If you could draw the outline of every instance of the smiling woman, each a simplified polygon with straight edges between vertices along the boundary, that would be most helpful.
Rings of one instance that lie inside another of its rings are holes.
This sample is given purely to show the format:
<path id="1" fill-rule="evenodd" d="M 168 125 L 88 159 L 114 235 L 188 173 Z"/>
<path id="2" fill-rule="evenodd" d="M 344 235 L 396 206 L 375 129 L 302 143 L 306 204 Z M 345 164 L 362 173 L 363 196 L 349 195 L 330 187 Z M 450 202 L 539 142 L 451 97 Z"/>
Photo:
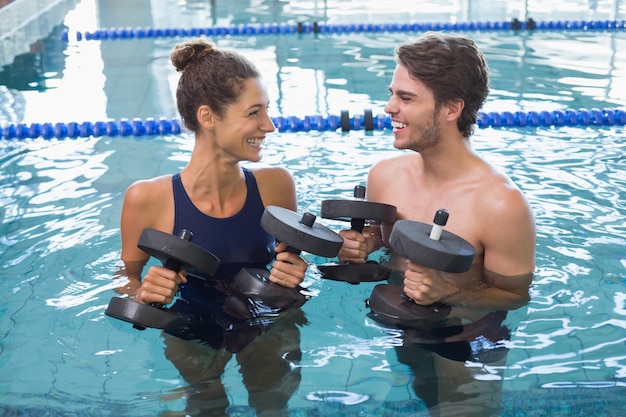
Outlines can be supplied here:
<path id="1" fill-rule="evenodd" d="M 271 410 L 286 410 L 288 400 L 297 387 L 301 375 L 292 362 L 300 359 L 299 334 L 292 319 L 268 317 L 261 326 L 252 314 L 248 322 L 246 312 L 235 311 L 232 280 L 242 268 L 264 268 L 275 257 L 268 280 L 292 289 L 303 281 L 307 264 L 299 255 L 288 251 L 284 242 L 275 247 L 275 238 L 262 227 L 261 220 L 266 206 L 277 206 L 293 211 L 297 209 L 295 185 L 290 174 L 282 168 L 241 168 L 241 161 L 258 162 L 261 158 L 261 147 L 266 135 L 276 130 L 267 113 L 269 98 L 255 65 L 238 52 L 219 48 L 206 40 L 198 39 L 176 44 L 171 55 L 172 63 L 181 74 L 176 94 L 178 107 L 185 124 L 194 134 L 194 147 L 189 162 L 179 173 L 136 182 L 126 190 L 121 216 L 122 258 L 124 266 L 118 273 L 130 282 L 119 289 L 141 304 L 168 305 L 177 294 L 180 298 L 169 311 L 191 317 L 182 327 L 165 329 L 165 353 L 188 383 L 209 383 L 212 387 L 188 398 L 188 410 L 196 409 L 204 415 L 224 415 L 229 404 L 220 380 L 226 363 L 235 352 L 253 405 L 261 415 Z M 217 257 L 219 265 L 211 283 L 182 270 L 153 265 L 142 275 L 149 256 L 138 243 L 145 229 L 155 229 L 178 236 L 193 231 L 194 244 Z M 290 335 L 288 344 L 275 343 L 272 335 L 278 332 Z M 254 381 L 260 368 L 269 366 L 262 381 Z M 204 367 L 200 371 L 195 365 L 202 356 Z M 265 351 L 261 358 L 251 352 Z"/>

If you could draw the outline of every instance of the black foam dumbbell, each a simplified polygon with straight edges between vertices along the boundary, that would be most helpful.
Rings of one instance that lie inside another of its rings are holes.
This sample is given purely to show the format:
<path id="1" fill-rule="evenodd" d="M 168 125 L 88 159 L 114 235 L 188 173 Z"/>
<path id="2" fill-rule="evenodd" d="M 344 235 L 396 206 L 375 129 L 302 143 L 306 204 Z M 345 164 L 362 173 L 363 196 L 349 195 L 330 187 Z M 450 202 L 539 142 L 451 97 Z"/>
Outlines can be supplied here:
<path id="1" fill-rule="evenodd" d="M 161 261 L 164 267 L 177 272 L 184 268 L 189 274 L 205 279 L 213 277 L 220 263 L 219 259 L 210 252 L 191 242 L 193 235 L 190 231 L 184 229 L 178 237 L 155 229 L 147 228 L 142 231 L 138 244 L 138 248 Z M 186 322 L 186 318 L 167 309 L 160 303 L 144 304 L 135 301 L 127 297 L 112 297 L 104 314 L 133 324 L 134 329 L 143 330 L 147 328 L 167 329 L 179 327 Z"/>
<path id="2" fill-rule="evenodd" d="M 435 215 L 433 225 L 407 220 L 399 220 L 394 224 L 390 237 L 390 246 L 394 252 L 414 262 L 430 268 L 452 273 L 459 273 L 466 272 L 471 267 L 475 254 L 475 249 L 470 243 L 458 236 L 443 229 L 448 219 L 449 213 L 444 209 L 439 209 Z M 451 311 L 451 307 L 443 303 L 435 303 L 427 306 L 419 305 L 406 296 L 401 286 L 389 284 L 378 284 L 373 290 L 367 304 L 371 310 L 370 317 L 382 323 L 407 328 L 431 328 L 440 326 L 445 322 Z"/>
<path id="3" fill-rule="evenodd" d="M 374 221 L 392 223 L 396 220 L 397 210 L 395 206 L 366 200 L 366 187 L 357 184 L 354 189 L 354 199 L 334 199 L 322 201 L 321 210 L 321 217 L 334 220 L 349 221 L 352 229 L 360 233 L 367 222 Z M 371 260 L 367 260 L 364 264 L 340 263 L 318 265 L 318 269 L 322 274 L 323 278 L 357 284 L 364 282 L 375 282 L 387 279 L 390 273 L 390 269 Z"/>
<path id="4" fill-rule="evenodd" d="M 285 243 L 288 247 L 288 251 L 298 254 L 304 251 L 317 255 L 327 257 L 332 257 L 336 256 L 343 242 L 342 238 L 326 226 L 315 223 L 316 216 L 308 212 L 304 213 L 302 216 L 295 212 L 278 206 L 267 206 L 262 216 L 261 225 L 266 231 L 274 236 L 277 241 Z M 309 296 L 305 295 L 302 287 L 290 288 L 274 283 L 269 280 L 270 271 L 264 268 L 243 268 L 233 279 L 233 284 L 236 290 L 243 294 L 255 303 L 253 307 L 260 314 L 272 314 L 302 305 L 308 300 Z"/>

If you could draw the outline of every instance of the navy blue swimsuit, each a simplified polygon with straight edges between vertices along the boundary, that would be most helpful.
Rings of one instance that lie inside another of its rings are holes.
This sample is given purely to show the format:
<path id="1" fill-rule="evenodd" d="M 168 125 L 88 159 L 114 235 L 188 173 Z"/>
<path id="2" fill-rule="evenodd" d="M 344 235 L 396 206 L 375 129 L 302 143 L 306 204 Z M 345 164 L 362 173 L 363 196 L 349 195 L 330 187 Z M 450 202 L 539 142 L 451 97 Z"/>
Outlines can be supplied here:
<path id="1" fill-rule="evenodd" d="M 175 207 L 175 218 L 173 234 L 178 236 L 183 229 L 189 229 L 193 234 L 193 243 L 209 251 L 220 259 L 220 265 L 216 275 L 217 279 L 228 280 L 238 273 L 242 267 L 255 267 L 264 268 L 273 258 L 274 254 L 275 238 L 261 227 L 260 222 L 264 209 L 255 178 L 249 169 L 242 168 L 245 176 L 247 191 L 246 201 L 240 212 L 228 218 L 215 218 L 207 215 L 198 210 L 190 199 L 183 186 L 179 173 L 172 176 Z"/>
<path id="2" fill-rule="evenodd" d="M 178 235 L 182 229 L 189 229 L 193 234 L 192 242 L 211 252 L 220 259 L 220 265 L 214 277 L 205 280 L 189 275 L 187 283 L 179 286 L 178 298 L 170 310 L 186 315 L 189 319 L 187 326 L 177 329 L 169 329 L 168 333 L 186 339 L 200 339 L 217 348 L 232 343 L 229 339 L 234 325 L 243 320 L 229 313 L 229 285 L 233 277 L 243 268 L 266 268 L 275 256 L 275 238 L 264 230 L 260 224 L 264 209 L 255 178 L 249 170 L 242 168 L 245 176 L 247 191 L 246 201 L 240 212 L 229 218 L 214 218 L 203 213 L 193 204 L 183 186 L 178 173 L 172 176 L 175 208 L 175 218 L 173 234 Z M 247 340 L 250 327 L 245 324 Z M 257 333 L 249 335 L 252 339 Z"/>

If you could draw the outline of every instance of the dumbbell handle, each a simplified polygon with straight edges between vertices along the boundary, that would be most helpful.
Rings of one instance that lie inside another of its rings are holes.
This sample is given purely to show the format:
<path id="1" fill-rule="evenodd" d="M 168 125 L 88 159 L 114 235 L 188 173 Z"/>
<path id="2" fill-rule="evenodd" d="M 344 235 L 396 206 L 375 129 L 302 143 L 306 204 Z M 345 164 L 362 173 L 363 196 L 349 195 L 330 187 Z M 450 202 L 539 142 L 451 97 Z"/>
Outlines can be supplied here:
<path id="1" fill-rule="evenodd" d="M 177 273 L 181 271 L 182 265 L 178 262 L 171 259 L 167 259 L 163 264 L 162 266 L 167 269 L 173 271 Z M 154 303 L 149 303 L 150 306 L 157 308 L 162 308 L 165 306 L 163 303 L 153 302 Z"/>
<path id="2" fill-rule="evenodd" d="M 429 237 L 434 240 L 439 240 L 441 236 L 443 229 L 447 222 L 449 215 L 448 211 L 445 209 L 438 209 L 435 215 L 432 228 Z"/>
<path id="3" fill-rule="evenodd" d="M 361 201 L 365 201 L 366 193 L 366 187 L 360 185 L 355 186 L 353 195 L 355 199 Z M 361 233 L 365 225 L 365 219 L 355 218 L 351 218 L 351 229 Z"/>
<path id="4" fill-rule="evenodd" d="M 433 221 L 433 225 L 430 233 L 429 238 L 435 240 L 439 240 L 441 236 L 443 229 L 447 222 L 449 217 L 449 212 L 445 209 L 442 208 L 437 210 Z M 438 311 L 447 306 L 445 304 L 440 302 L 436 302 L 429 305 L 423 307 L 436 311 Z M 408 300 L 415 303 L 415 301 L 411 299 L 405 294 L 402 295 Z"/>
<path id="5" fill-rule="evenodd" d="M 182 269 L 182 264 L 179 262 L 171 258 L 167 258 L 163 263 L 162 266 L 167 269 L 171 270 L 177 273 Z M 188 241 L 192 241 L 193 235 L 188 229 L 183 229 L 179 234 L 179 238 Z M 163 308 L 164 304 L 156 302 L 148 304 L 151 306 L 157 308 Z"/>
<path id="6" fill-rule="evenodd" d="M 365 219 L 353 218 L 351 220 L 351 229 L 356 231 L 360 233 L 362 232 L 365 225 Z"/>
<path id="7" fill-rule="evenodd" d="M 404 300 L 411 302 L 424 308 L 433 311 L 438 312 L 438 311 L 450 307 L 446 304 L 441 302 L 437 302 L 427 305 L 422 305 L 417 303 L 407 295 L 403 292 L 401 296 Z"/>
<path id="8" fill-rule="evenodd" d="M 167 269 L 171 270 L 177 273 L 182 269 L 182 264 L 172 259 L 168 259 L 163 263 L 163 267 Z"/>
<path id="9" fill-rule="evenodd" d="M 297 254 L 295 255 L 300 255 L 302 251 L 301 250 L 296 248 L 292 246 L 288 246 L 287 248 L 287 252 Z"/>

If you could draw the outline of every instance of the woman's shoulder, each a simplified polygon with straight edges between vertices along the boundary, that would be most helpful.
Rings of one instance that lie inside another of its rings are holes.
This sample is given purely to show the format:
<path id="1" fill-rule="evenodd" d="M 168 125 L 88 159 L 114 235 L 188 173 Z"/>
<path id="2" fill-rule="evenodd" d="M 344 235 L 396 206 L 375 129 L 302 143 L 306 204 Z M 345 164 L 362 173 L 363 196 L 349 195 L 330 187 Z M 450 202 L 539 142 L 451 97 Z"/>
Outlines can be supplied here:
<path id="1" fill-rule="evenodd" d="M 291 173 L 287 169 L 283 167 L 273 166 L 265 166 L 267 167 L 248 168 L 253 174 L 258 184 L 266 183 L 267 182 L 275 184 L 287 184 L 285 185 L 293 184 L 293 177 Z"/>
<path id="2" fill-rule="evenodd" d="M 121 216 L 121 225 L 123 240 L 129 238 L 135 245 L 141 231 L 145 228 L 154 228 L 159 230 L 171 232 L 173 227 L 174 209 L 171 175 L 137 181 L 127 188 L 124 198 Z M 138 259 L 138 255 L 127 245 L 123 250 L 126 254 L 127 259 Z M 129 255 L 129 251 L 134 254 Z"/>
<path id="3" fill-rule="evenodd" d="M 250 169 L 256 180 L 258 189 L 265 206 L 270 205 L 277 205 L 294 210 L 297 205 L 296 198 L 295 182 L 291 173 L 286 169 L 282 167 L 259 167 L 261 168 Z"/>
<path id="4" fill-rule="evenodd" d="M 166 175 L 148 179 L 137 180 L 127 188 L 125 195 L 125 203 L 133 205 L 140 205 L 153 204 L 156 202 L 162 201 L 164 197 L 172 194 L 172 175 Z"/>

